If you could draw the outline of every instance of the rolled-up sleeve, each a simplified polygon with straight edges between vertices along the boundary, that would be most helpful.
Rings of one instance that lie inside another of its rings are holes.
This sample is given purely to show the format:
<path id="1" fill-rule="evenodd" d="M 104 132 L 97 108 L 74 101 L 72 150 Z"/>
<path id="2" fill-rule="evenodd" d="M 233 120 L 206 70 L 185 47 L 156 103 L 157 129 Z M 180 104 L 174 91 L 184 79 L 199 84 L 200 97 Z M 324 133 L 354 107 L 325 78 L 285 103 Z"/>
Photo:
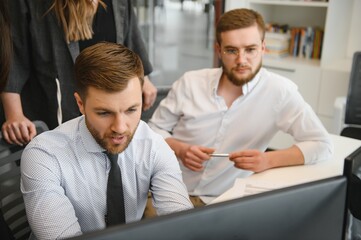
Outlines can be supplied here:
<path id="1" fill-rule="evenodd" d="M 331 159 L 333 152 L 333 145 L 329 134 L 309 104 L 306 103 L 295 87 L 290 91 L 284 92 L 284 96 L 280 98 L 281 100 L 275 111 L 279 111 L 277 123 L 280 129 L 292 135 L 295 141 L 295 145 L 300 149 L 304 156 L 305 164 L 312 164 L 326 160 Z"/>

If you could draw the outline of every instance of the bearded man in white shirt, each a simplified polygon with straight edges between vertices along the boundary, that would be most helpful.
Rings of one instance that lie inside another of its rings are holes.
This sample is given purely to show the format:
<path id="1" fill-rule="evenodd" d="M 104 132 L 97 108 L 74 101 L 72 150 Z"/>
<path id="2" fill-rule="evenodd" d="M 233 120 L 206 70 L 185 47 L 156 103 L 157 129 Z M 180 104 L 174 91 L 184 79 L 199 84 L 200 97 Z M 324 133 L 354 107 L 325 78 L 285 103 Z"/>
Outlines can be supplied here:
<path id="1" fill-rule="evenodd" d="M 288 79 L 262 68 L 262 60 L 265 49 L 265 24 L 261 15 L 251 9 L 235 9 L 224 14 L 218 22 L 216 32 L 217 42 L 216 49 L 222 64 L 222 68 L 206 69 L 187 72 L 173 84 L 168 96 L 162 101 L 149 122 L 151 128 L 162 135 L 175 153 L 181 166 L 184 181 L 188 189 L 189 195 L 201 205 L 207 202 L 207 197 L 217 197 L 232 186 L 236 178 L 246 177 L 254 173 L 278 167 L 307 164 L 312 164 L 329 159 L 333 151 L 333 147 L 328 133 L 312 109 L 304 100 L 298 91 L 296 85 Z M 272 151 L 266 151 L 270 141 L 279 130 L 291 134 L 297 142 L 289 148 Z M 229 153 L 227 157 L 211 157 L 211 153 Z"/>

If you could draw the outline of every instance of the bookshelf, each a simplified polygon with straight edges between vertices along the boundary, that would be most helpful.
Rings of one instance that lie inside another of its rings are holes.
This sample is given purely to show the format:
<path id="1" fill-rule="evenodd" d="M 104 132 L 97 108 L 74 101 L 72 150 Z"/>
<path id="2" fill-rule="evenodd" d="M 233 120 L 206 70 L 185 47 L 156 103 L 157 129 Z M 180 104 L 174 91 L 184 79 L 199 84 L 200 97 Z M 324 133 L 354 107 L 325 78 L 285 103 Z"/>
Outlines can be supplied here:
<path id="1" fill-rule="evenodd" d="M 324 29 L 325 25 L 327 12 L 328 2 L 314 2 L 292 1 L 270 1 L 249 0 L 249 7 L 256 10 L 263 16 L 266 23 L 281 24 L 286 24 L 291 28 L 306 28 L 308 27 Z M 307 64 L 307 61 L 297 61 L 301 64 Z M 299 48 L 296 46 L 297 50 Z"/>
<path id="2" fill-rule="evenodd" d="M 307 26 L 318 27 L 324 30 L 322 45 L 322 50 L 320 59 L 304 59 L 290 56 L 281 58 L 264 58 L 263 63 L 264 67 L 285 76 L 289 78 L 297 84 L 301 93 L 317 114 L 327 129 L 333 134 L 334 103 L 337 97 L 347 95 L 348 86 L 353 54 L 356 51 L 361 51 L 361 31 L 359 27 L 361 23 L 361 14 L 359 14 L 361 7 L 361 0 L 349 0 L 345 1 L 339 0 L 318 1 L 292 0 L 226 0 L 225 11 L 236 8 L 250 8 L 259 12 L 264 18 L 266 23 L 270 23 L 287 24 L 292 27 L 300 27 Z"/>

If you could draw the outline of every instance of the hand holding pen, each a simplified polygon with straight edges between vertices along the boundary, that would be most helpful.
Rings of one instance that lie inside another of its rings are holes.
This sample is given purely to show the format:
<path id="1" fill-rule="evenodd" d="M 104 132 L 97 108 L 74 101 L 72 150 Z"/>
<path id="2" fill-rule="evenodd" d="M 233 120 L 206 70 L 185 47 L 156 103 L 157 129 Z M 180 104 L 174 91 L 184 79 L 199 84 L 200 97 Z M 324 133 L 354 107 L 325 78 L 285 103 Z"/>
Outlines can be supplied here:
<path id="1" fill-rule="evenodd" d="M 213 153 L 216 149 L 202 146 L 185 144 L 186 143 L 179 143 L 179 141 L 174 139 L 172 139 L 170 144 L 174 144 L 173 146 L 177 145 L 175 152 L 178 158 L 182 161 L 183 165 L 193 171 L 201 171 L 205 168 L 204 167 L 203 163 L 211 158 L 209 154 Z M 168 144 L 170 143 L 169 139 L 167 140 Z"/>

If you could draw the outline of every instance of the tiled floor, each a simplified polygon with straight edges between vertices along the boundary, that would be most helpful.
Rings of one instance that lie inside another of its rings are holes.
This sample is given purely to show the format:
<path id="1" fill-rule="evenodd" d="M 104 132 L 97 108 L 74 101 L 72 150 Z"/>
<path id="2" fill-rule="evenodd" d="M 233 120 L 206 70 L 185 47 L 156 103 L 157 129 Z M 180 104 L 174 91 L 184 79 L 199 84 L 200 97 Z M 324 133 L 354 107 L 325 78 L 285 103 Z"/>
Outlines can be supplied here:
<path id="1" fill-rule="evenodd" d="M 211 27 L 207 32 L 207 21 L 213 22 L 213 11 L 211 10 L 209 15 L 204 10 L 204 5 L 198 2 L 184 1 L 182 11 L 180 2 L 168 0 L 164 2 L 163 8 L 159 7 L 155 7 L 154 16 L 155 21 L 154 28 L 154 35 L 153 48 L 150 49 L 150 54 L 154 69 L 153 73 L 150 76 L 153 83 L 157 86 L 163 86 L 170 85 L 182 75 L 186 71 L 204 68 L 212 67 L 213 61 L 213 49 L 214 31 Z"/>

